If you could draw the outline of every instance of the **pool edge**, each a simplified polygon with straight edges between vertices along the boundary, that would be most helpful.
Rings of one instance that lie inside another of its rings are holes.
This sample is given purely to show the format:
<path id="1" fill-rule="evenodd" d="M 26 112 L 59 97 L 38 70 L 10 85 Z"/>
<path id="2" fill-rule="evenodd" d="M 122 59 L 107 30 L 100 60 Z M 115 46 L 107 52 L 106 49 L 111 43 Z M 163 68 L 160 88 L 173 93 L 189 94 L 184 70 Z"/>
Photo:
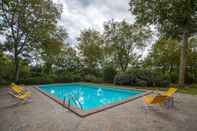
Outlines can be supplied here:
<path id="1" fill-rule="evenodd" d="M 72 105 L 68 106 L 68 104 L 65 100 L 64 104 L 62 101 L 55 97 L 51 95 L 50 94 L 43 91 L 37 86 L 35 86 L 33 87 L 44 95 L 48 97 L 65 108 L 69 110 L 77 115 L 81 117 L 86 117 L 94 114 L 97 113 L 107 110 L 120 105 L 125 104 L 129 102 L 139 98 L 141 97 L 149 94 L 153 92 L 152 91 L 148 91 L 143 89 L 141 90 L 142 89 L 136 89 L 138 90 L 144 91 L 145 92 L 138 95 L 129 97 L 127 99 L 117 102 L 110 104 L 100 107 L 96 108 L 97 109 L 92 109 L 87 111 L 83 111 L 77 108 L 76 108 L 73 106 Z M 130 90 L 132 90 L 131 87 Z M 133 89 L 135 90 L 137 90 L 135 89 Z"/>

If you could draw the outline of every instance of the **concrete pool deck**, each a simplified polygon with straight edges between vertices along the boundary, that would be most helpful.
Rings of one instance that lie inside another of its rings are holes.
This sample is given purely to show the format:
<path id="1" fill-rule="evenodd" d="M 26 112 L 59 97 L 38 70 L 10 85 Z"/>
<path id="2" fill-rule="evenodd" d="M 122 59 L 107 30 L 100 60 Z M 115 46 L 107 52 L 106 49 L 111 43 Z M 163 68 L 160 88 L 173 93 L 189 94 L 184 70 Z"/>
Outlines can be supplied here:
<path id="1" fill-rule="evenodd" d="M 197 96 L 195 96 L 184 94 L 178 94 L 175 98 L 175 108 L 171 109 L 160 108 L 156 111 L 149 110 L 148 112 L 145 112 L 143 108 L 143 98 L 139 98 L 127 103 L 95 114 L 84 118 L 82 118 L 71 112 L 66 109 L 47 97 L 42 94 L 34 88 L 29 88 L 33 95 L 32 97 L 33 101 L 32 103 L 16 105 L 16 100 L 7 93 L 6 88 L 2 88 L 4 89 L 0 89 L 0 131 L 144 131 L 182 131 L 197 131 Z"/>

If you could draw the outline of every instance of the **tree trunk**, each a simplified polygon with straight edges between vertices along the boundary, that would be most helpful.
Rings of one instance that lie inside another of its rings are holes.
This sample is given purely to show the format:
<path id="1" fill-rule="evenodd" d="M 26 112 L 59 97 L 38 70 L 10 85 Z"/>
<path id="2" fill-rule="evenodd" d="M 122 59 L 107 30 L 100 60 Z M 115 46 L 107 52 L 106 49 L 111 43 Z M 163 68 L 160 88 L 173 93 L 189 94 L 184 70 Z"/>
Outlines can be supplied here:
<path id="1" fill-rule="evenodd" d="M 122 72 L 126 72 L 128 65 L 129 64 L 125 64 L 125 66 L 122 62 L 122 64 L 120 64 Z"/>
<path id="2" fill-rule="evenodd" d="M 18 83 L 19 81 L 19 68 L 20 70 L 19 65 L 19 60 L 17 55 L 15 54 L 14 62 L 15 66 L 15 83 Z"/>
<path id="3" fill-rule="evenodd" d="M 186 68 L 187 56 L 188 42 L 188 35 L 185 31 L 183 34 L 183 37 L 182 42 L 180 48 L 181 46 L 181 53 L 180 60 L 179 75 L 179 86 L 183 87 L 185 83 Z"/>

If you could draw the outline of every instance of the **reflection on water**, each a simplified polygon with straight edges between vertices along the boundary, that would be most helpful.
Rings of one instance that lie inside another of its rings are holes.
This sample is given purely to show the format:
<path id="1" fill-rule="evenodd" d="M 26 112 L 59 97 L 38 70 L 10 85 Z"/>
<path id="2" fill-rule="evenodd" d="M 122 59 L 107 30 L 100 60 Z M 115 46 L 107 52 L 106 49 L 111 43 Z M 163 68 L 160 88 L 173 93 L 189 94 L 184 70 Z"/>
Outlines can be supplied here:
<path id="1" fill-rule="evenodd" d="M 78 100 L 81 104 L 84 104 L 84 97 L 82 96 L 80 96 Z"/>
<path id="2" fill-rule="evenodd" d="M 97 91 L 97 96 L 102 96 L 103 94 L 103 92 L 101 88 L 100 87 Z"/>
<path id="3" fill-rule="evenodd" d="M 50 93 L 53 94 L 55 93 L 55 90 L 51 90 Z"/>

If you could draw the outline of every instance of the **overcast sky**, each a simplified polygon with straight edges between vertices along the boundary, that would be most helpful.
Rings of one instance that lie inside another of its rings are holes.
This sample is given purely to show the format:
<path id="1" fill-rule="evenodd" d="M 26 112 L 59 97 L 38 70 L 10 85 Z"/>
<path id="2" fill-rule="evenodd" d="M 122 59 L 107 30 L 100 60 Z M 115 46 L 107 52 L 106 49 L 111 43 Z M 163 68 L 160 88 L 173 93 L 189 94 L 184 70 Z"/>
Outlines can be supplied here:
<path id="1" fill-rule="evenodd" d="M 128 22 L 132 22 L 134 21 L 134 17 L 130 14 L 129 9 L 129 0 L 54 0 L 54 2 L 59 3 L 61 3 L 63 6 L 62 19 L 61 17 L 60 24 L 62 25 L 66 28 L 70 38 L 69 39 L 70 41 L 74 41 L 79 35 L 81 30 L 88 28 L 93 28 L 98 31 L 102 32 L 103 30 L 103 23 L 109 20 L 113 19 L 117 21 L 120 21 L 124 19 L 128 21 Z"/>

